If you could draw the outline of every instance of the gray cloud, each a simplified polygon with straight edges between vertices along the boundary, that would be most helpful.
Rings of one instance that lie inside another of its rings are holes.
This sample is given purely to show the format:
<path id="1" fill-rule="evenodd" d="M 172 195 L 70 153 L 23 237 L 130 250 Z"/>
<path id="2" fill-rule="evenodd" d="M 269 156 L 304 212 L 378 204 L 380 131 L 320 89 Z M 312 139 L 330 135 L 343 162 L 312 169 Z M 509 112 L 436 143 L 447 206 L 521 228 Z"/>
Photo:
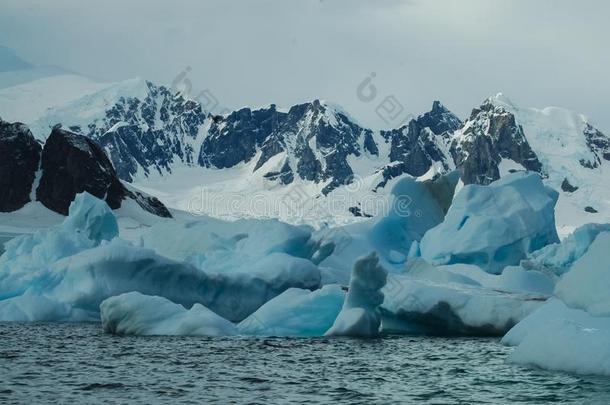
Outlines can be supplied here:
<path id="1" fill-rule="evenodd" d="M 381 95 L 394 95 L 412 113 L 424 112 L 436 98 L 462 116 L 488 96 L 501 90 L 520 105 L 541 107 L 556 105 L 582 112 L 609 133 L 610 54 L 607 50 L 610 32 L 606 19 L 610 12 L 610 3 L 603 0 L 572 1 L 568 0 L 391 0 L 375 1 L 353 0 L 211 0 L 203 1 L 187 0 L 167 2 L 146 0 L 91 2 L 75 0 L 4 0 L 0 17 L 0 44 L 16 49 L 25 58 L 32 63 L 57 65 L 105 80 L 119 80 L 137 76 L 167 84 L 186 66 L 192 66 L 190 77 L 195 89 L 209 88 L 229 108 L 272 103 L 287 105 L 321 97 L 341 104 L 365 125 L 384 126 L 374 112 L 374 105 L 361 102 L 356 96 L 356 86 L 372 72 L 376 72 L 375 83 Z"/>

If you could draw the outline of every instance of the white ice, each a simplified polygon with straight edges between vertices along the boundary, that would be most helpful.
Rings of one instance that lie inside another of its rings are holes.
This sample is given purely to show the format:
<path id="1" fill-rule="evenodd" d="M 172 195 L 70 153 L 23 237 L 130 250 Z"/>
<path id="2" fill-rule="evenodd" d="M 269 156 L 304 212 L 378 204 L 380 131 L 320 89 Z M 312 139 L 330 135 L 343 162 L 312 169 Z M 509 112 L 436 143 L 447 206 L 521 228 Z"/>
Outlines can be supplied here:
<path id="1" fill-rule="evenodd" d="M 505 344 L 516 347 L 509 358 L 511 362 L 554 370 L 572 372 L 582 374 L 595 374 L 610 375 L 610 317 L 596 317 L 582 310 L 570 308 L 558 299 L 553 299 L 537 310 L 509 331 L 501 342 Z"/>
<path id="2" fill-rule="evenodd" d="M 238 325 L 240 334 L 249 335 L 278 336 L 297 336 L 301 337 L 318 336 L 323 336 L 332 325 L 341 310 L 346 295 L 341 286 L 335 284 L 324 286 L 320 289 L 314 291 L 292 288 L 269 301 Z"/>
<path id="3" fill-rule="evenodd" d="M 569 271 L 563 275 L 557 284 L 555 292 L 558 297 L 571 307 L 583 309 L 595 316 L 610 316 L 610 232 L 602 232 L 595 239 L 585 254 L 573 264 Z"/>
<path id="4" fill-rule="evenodd" d="M 342 336 L 373 337 L 378 335 L 381 324 L 381 315 L 379 307 L 383 302 L 384 296 L 381 290 L 386 283 L 387 271 L 379 263 L 379 259 L 376 253 L 372 253 L 367 256 L 359 259 L 355 264 L 353 269 L 348 292 L 341 311 L 326 334 L 330 336 Z"/>
<path id="5" fill-rule="evenodd" d="M 172 302 L 163 297 L 155 296 L 149 296 L 136 292 L 132 292 L 110 297 L 101 303 L 100 308 L 102 327 L 105 332 L 121 335 L 169 335 L 192 336 L 227 336 L 236 334 L 237 330 L 234 324 L 219 316 L 200 304 L 195 304 L 188 310 L 181 305 Z"/>
<path id="6" fill-rule="evenodd" d="M 237 334 L 237 328 L 230 322 L 216 314 L 200 304 L 195 304 L 188 310 L 181 305 L 172 302 L 163 297 L 143 295 L 136 291 L 105 299 L 100 306 L 102 326 L 105 332 L 121 335 L 169 335 L 192 336 L 228 336 Z"/>
<path id="7" fill-rule="evenodd" d="M 452 272 L 441 268 L 437 268 L 439 275 L 431 280 L 425 277 L 421 279 L 421 274 L 390 275 L 383 291 L 385 298 L 382 307 L 384 332 L 438 335 L 501 335 L 544 303 L 548 296 L 542 294 L 504 291 L 478 285 L 474 279 L 462 274 Z M 484 280 L 480 280 L 488 285 L 501 283 Z"/>
<path id="8" fill-rule="evenodd" d="M 432 264 L 438 265 L 460 263 L 476 265 L 491 273 L 499 274 L 505 266 L 518 264 L 526 255 L 547 245 L 559 241 L 555 227 L 554 216 L 554 207 L 558 196 L 557 192 L 543 185 L 539 174 L 513 173 L 487 186 L 469 185 L 462 188 L 455 198 L 443 222 L 426 233 L 421 241 L 420 248 L 421 256 Z"/>

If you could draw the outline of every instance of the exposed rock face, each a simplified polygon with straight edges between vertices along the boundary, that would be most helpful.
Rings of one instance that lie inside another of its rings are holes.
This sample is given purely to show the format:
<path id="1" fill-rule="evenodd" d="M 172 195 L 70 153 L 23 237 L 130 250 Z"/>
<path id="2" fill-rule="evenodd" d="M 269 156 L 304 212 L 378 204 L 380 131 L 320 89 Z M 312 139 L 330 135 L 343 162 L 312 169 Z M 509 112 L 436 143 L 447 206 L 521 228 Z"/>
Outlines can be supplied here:
<path id="1" fill-rule="evenodd" d="M 579 187 L 575 186 L 574 186 L 569 182 L 567 178 L 565 178 L 562 183 L 561 186 L 561 188 L 563 191 L 571 193 L 577 191 Z"/>
<path id="2" fill-rule="evenodd" d="M 428 112 L 418 117 L 416 121 L 420 127 L 429 128 L 435 134 L 440 134 L 451 133 L 460 128 L 463 124 L 461 120 L 444 106 L 440 101 L 434 101 L 431 111 Z"/>
<path id="3" fill-rule="evenodd" d="M 483 105 L 473 110 L 470 118 L 456 134 L 453 139 L 450 150 L 456 165 L 460 170 L 464 184 L 477 184 L 486 185 L 500 178 L 499 165 L 502 159 L 509 159 L 520 164 L 527 170 L 542 173 L 542 165 L 527 141 L 522 128 L 516 122 L 514 115 L 501 106 L 496 106 L 491 100 L 487 100 Z"/>
<path id="4" fill-rule="evenodd" d="M 291 184 L 294 179 L 294 175 L 290 166 L 287 158 L 279 172 L 269 172 L 264 175 L 264 177 L 270 180 L 276 180 L 280 183 L 284 185 Z"/>
<path id="5" fill-rule="evenodd" d="M 213 122 L 203 143 L 199 159 L 200 164 L 207 167 L 226 168 L 251 160 L 259 149 L 261 153 L 253 170 L 258 170 L 273 157 L 284 152 L 288 158 L 284 162 L 281 171 L 284 175 L 278 178 L 276 171 L 264 174 L 268 178 L 276 178 L 283 184 L 288 184 L 293 181 L 296 174 L 302 179 L 318 182 L 331 180 L 322 192 L 326 194 L 338 186 L 350 182 L 353 172 L 347 161 L 349 155 L 360 156 L 364 149 L 374 155 L 379 153 L 370 130 L 366 130 L 353 123 L 344 113 L 316 99 L 315 101 L 294 106 L 287 112 L 278 111 L 274 105 L 264 109 L 253 111 L 247 108 L 232 113 L 226 117 Z"/>
<path id="6" fill-rule="evenodd" d="M 136 97 L 120 97 L 117 102 L 104 112 L 104 116 L 91 122 L 87 128 L 71 127 L 72 131 L 80 132 L 97 141 L 107 153 L 113 163 L 120 178 L 126 181 L 132 181 L 134 175 L 140 171 L 147 175 L 152 171 L 160 173 L 170 173 L 173 163 L 183 162 L 189 164 L 196 163 L 199 150 L 197 139 L 201 126 L 208 117 L 203 111 L 199 103 L 185 98 L 162 86 L 156 86 L 149 82 L 144 82 L 147 89 L 146 97 L 140 99 Z"/>
<path id="7" fill-rule="evenodd" d="M 277 129 L 285 114 L 278 112 L 273 104 L 267 109 L 253 110 L 246 108 L 233 112 L 225 118 L 218 118 L 213 122 L 201 147 L 199 158 L 199 164 L 206 167 L 229 168 L 241 162 L 249 161 L 255 155 L 257 148 L 261 147 L 264 141 Z"/>
<path id="8" fill-rule="evenodd" d="M 432 110 L 410 121 L 406 126 L 390 131 L 382 131 L 381 136 L 392 143 L 389 156 L 391 163 L 382 169 L 384 179 L 377 187 L 384 187 L 388 180 L 406 173 L 415 177 L 423 175 L 435 164 L 439 164 L 442 171 L 448 171 L 452 165 L 451 158 L 447 152 L 451 134 L 462 126 L 462 122 L 439 102 L 435 101 L 432 106 Z"/>
<path id="9" fill-rule="evenodd" d="M 113 210 L 120 207 L 124 199 L 133 198 L 145 209 L 159 216 L 171 216 L 168 210 L 156 199 L 139 193 L 135 193 L 126 189 L 119 179 L 109 159 L 99 145 L 89 138 L 64 130 L 57 126 L 52 131 L 44 146 L 42 153 L 42 175 L 36 192 L 38 200 L 48 208 L 63 215 L 67 215 L 70 204 L 78 193 L 86 191 L 95 196 L 106 201 Z"/>
<path id="10" fill-rule="evenodd" d="M 374 140 L 373 136 L 372 131 L 368 130 L 365 133 L 364 142 L 363 146 L 366 151 L 372 155 L 379 156 L 379 150 L 377 145 Z"/>
<path id="11" fill-rule="evenodd" d="M 20 209 L 30 201 L 31 191 L 39 165 L 42 147 L 35 139 L 26 125 L 19 123 L 8 123 L 0 119 L 0 211 L 8 212 Z"/>
<path id="12" fill-rule="evenodd" d="M 610 161 L 610 138 L 609 138 L 601 132 L 589 124 L 586 124 L 583 134 L 584 134 L 587 146 L 595 156 L 594 161 L 589 161 L 581 160 L 580 162 L 584 167 L 591 168 L 597 168 L 601 163 L 601 159 Z"/>
<path id="13" fill-rule="evenodd" d="M 44 146 L 42 160 L 42 167 L 43 173 L 37 191 L 37 199 L 48 208 L 64 215 L 68 215 L 68 209 L 76 194 L 86 191 L 95 196 L 106 201 L 113 210 L 119 208 L 122 200 L 125 195 L 123 186 L 118 179 L 111 163 L 101 148 L 90 139 L 55 127 L 52 131 Z"/>
<path id="14" fill-rule="evenodd" d="M 378 187 L 383 186 L 391 178 L 405 174 L 417 176 L 426 173 L 434 164 L 442 171 L 452 168 L 453 164 L 447 150 L 450 134 L 461 126 L 460 120 L 439 102 L 434 102 L 432 110 L 399 129 L 380 133 L 360 126 L 340 108 L 319 100 L 293 106 L 288 110 L 280 110 L 274 105 L 259 109 L 243 108 L 226 115 L 211 116 L 205 112 L 197 101 L 187 99 L 169 88 L 141 81 L 130 82 L 84 101 L 86 105 L 91 105 L 91 122 L 70 118 L 79 115 L 80 109 L 77 105 L 50 115 L 45 125 L 38 124 L 37 129 L 60 121 L 74 132 L 85 135 L 99 143 L 107 153 L 121 179 L 131 183 L 135 177 L 146 177 L 153 173 L 169 174 L 176 165 L 197 165 L 209 168 L 224 169 L 251 162 L 254 173 L 265 166 L 261 174 L 265 179 L 287 185 L 298 179 L 324 184 L 320 192 L 326 195 L 339 186 L 353 183 L 354 170 L 350 162 L 363 156 L 380 160 L 372 164 L 384 171 L 385 180 Z M 389 144 L 391 148 L 381 147 L 380 142 Z M 364 176 L 374 173 L 357 173 Z M 113 100 L 108 108 L 108 100 Z"/>

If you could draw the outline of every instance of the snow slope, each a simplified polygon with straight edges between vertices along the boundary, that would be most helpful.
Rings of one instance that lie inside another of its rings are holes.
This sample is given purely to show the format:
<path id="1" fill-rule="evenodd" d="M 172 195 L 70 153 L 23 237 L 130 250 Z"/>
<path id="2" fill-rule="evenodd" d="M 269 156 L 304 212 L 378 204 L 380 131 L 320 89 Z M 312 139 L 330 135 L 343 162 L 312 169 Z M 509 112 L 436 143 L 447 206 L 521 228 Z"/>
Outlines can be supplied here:
<path id="1" fill-rule="evenodd" d="M 518 123 L 522 126 L 528 142 L 538 157 L 547 176 L 545 183 L 559 191 L 565 178 L 571 185 L 579 187 L 575 192 L 561 192 L 556 211 L 556 221 L 560 236 L 567 236 L 577 227 L 589 222 L 610 222 L 610 190 L 608 186 L 610 177 L 610 162 L 601 158 L 598 167 L 588 168 L 579 162 L 591 163 L 596 161 L 596 157 L 587 145 L 584 133 L 589 124 L 585 116 L 560 107 L 548 107 L 541 109 L 519 107 L 500 92 L 491 99 L 494 105 L 501 106 L 515 115 Z M 593 206 L 599 213 L 588 213 L 583 210 L 588 206 Z"/>
<path id="2" fill-rule="evenodd" d="M 110 84 L 97 82 L 82 76 L 67 74 L 48 76 L 10 87 L 0 88 L 0 115 L 3 119 L 11 122 L 16 121 L 31 124 L 39 118 L 50 111 L 80 98 L 85 95 L 98 92 Z M 50 133 L 49 125 L 40 125 L 33 134 L 39 139 L 45 139 Z"/>

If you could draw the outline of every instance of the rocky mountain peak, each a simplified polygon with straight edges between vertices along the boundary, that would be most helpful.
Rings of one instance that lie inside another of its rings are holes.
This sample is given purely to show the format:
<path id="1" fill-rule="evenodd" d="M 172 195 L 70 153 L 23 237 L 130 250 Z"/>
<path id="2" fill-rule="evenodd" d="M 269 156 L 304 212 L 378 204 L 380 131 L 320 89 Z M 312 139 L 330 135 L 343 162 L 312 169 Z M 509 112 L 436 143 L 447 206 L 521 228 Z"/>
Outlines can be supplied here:
<path id="1" fill-rule="evenodd" d="M 461 127 L 462 123 L 459 119 L 438 101 L 434 101 L 430 111 L 419 116 L 400 128 L 389 131 L 381 131 L 381 136 L 391 143 L 389 158 L 391 163 L 383 169 L 384 180 L 376 187 L 384 187 L 388 180 L 403 174 L 408 174 L 416 177 L 424 175 L 435 165 L 442 171 L 447 171 L 453 166 L 448 151 L 448 144 L 451 134 Z"/>
<path id="2" fill-rule="evenodd" d="M 520 165 L 525 169 L 542 173 L 542 165 L 526 139 L 523 129 L 517 122 L 515 116 L 506 107 L 506 99 L 500 94 L 484 101 L 481 105 L 473 110 L 470 117 L 459 131 L 456 131 L 452 141 L 450 150 L 456 165 L 461 171 L 462 179 L 465 184 L 488 184 L 500 178 L 499 165 L 503 158 L 510 160 Z"/>
<path id="3" fill-rule="evenodd" d="M 586 123 L 583 133 L 585 138 L 586 145 L 592 153 L 594 157 L 593 161 L 581 159 L 580 164 L 588 168 L 595 168 L 599 166 L 603 160 L 610 161 L 610 138 L 595 128 L 590 123 Z"/>

